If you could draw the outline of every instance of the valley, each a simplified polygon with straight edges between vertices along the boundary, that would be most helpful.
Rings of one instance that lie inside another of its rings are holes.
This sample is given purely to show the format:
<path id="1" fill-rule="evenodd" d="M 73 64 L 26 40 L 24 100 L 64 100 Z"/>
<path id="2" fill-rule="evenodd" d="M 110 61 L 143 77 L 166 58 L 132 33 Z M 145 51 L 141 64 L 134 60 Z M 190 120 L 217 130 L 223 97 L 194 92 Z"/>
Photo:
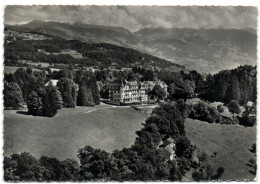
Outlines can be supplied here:
<path id="1" fill-rule="evenodd" d="M 6 25 L 6 28 L 17 31 L 34 32 L 42 34 L 47 34 L 69 40 L 78 40 L 90 43 L 108 43 L 124 47 L 132 48 L 170 61 L 184 66 L 191 70 L 196 70 L 200 72 L 210 73 L 214 74 L 221 70 L 232 69 L 245 64 L 256 65 L 256 34 L 254 30 L 222 29 L 182 29 L 145 28 L 133 33 L 126 29 L 119 27 L 100 26 L 96 25 L 79 24 L 77 23 L 73 24 L 53 22 L 37 21 L 33 21 L 29 23 L 21 25 Z"/>

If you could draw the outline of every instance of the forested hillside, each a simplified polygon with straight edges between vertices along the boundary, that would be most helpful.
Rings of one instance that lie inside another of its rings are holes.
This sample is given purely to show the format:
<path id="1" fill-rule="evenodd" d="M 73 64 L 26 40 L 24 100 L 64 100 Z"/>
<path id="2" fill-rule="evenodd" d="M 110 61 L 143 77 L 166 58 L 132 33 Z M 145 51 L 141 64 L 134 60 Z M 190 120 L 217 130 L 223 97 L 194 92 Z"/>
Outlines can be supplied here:
<path id="1" fill-rule="evenodd" d="M 80 24 L 78 23 L 73 24 L 56 22 L 32 21 L 27 24 L 19 25 L 6 25 L 5 27 L 12 30 L 28 32 L 36 32 L 42 34 L 47 34 L 69 40 L 77 40 L 89 43 L 107 43 L 119 46 L 132 48 L 167 60 L 184 66 L 191 70 L 196 70 L 199 72 L 216 73 L 222 70 L 232 69 L 245 64 L 256 65 L 256 41 L 257 39 L 256 30 L 252 29 L 224 29 L 220 28 L 216 29 L 202 29 L 180 28 L 145 28 L 132 33 L 126 29 L 121 27 L 116 27 L 93 25 Z"/>
<path id="2" fill-rule="evenodd" d="M 150 67 L 166 68 L 177 71 L 181 70 L 185 70 L 185 67 L 144 53 L 142 53 L 133 49 L 121 47 L 109 44 L 103 43 L 98 44 L 90 43 L 86 43 L 74 40 L 65 40 L 57 38 L 53 38 L 52 40 L 20 40 L 13 42 L 9 43 L 5 43 L 5 51 L 4 55 L 6 64 L 13 65 L 15 61 L 22 60 L 28 60 L 36 62 L 56 63 L 71 64 L 79 64 L 83 66 L 94 66 L 107 67 L 113 63 L 116 63 L 118 67 L 127 67 L 131 66 L 135 64 Z M 62 54 L 60 53 L 62 49 L 68 49 L 75 50 L 83 55 L 83 58 L 79 59 L 74 58 L 67 54 Z M 39 52 L 38 49 L 42 49 L 49 54 L 43 52 Z"/>
<path id="3" fill-rule="evenodd" d="M 255 102 L 257 93 L 256 92 L 257 85 L 256 84 L 256 67 L 245 65 L 246 66 L 241 66 L 233 70 L 230 70 L 222 71 L 217 74 L 213 75 L 214 76 L 209 75 L 207 79 L 207 88 L 202 97 L 211 101 L 221 101 L 227 103 L 231 100 L 235 100 L 239 102 L 241 104 L 245 104 L 248 102 L 246 101 L 251 101 Z"/>

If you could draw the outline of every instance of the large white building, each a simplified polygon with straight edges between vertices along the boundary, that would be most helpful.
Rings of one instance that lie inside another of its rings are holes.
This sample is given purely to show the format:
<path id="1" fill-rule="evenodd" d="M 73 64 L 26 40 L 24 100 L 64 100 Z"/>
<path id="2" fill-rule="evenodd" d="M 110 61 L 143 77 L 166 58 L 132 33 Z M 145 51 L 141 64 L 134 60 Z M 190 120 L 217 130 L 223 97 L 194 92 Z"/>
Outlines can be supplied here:
<path id="1" fill-rule="evenodd" d="M 148 102 L 148 94 L 149 88 L 151 91 L 156 84 L 157 84 L 161 86 L 166 92 L 167 94 L 167 85 L 164 83 L 160 81 L 154 82 L 156 81 L 149 81 L 141 82 L 135 81 L 129 82 L 124 79 L 117 79 L 111 83 L 109 87 L 109 102 L 112 104 L 122 105 L 135 104 L 144 104 Z"/>

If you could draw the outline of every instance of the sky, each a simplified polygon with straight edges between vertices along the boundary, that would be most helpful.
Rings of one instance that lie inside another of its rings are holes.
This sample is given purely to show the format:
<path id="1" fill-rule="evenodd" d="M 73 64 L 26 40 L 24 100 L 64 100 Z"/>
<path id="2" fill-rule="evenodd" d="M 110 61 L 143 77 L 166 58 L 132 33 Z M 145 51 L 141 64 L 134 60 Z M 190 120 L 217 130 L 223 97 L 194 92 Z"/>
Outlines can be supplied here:
<path id="1" fill-rule="evenodd" d="M 24 24 L 33 20 L 52 21 L 73 23 L 78 22 L 78 23 L 99 25 L 110 26 L 123 27 L 131 31 L 136 31 L 145 27 L 152 28 L 156 28 L 160 27 L 165 28 L 194 28 L 198 29 L 203 28 L 227 28 L 225 29 L 234 28 L 239 29 L 252 28 L 256 29 L 257 25 L 257 7 L 235 6 L 42 6 L 38 5 L 36 6 L 6 6 L 5 11 L 4 20 L 5 24 Z"/>

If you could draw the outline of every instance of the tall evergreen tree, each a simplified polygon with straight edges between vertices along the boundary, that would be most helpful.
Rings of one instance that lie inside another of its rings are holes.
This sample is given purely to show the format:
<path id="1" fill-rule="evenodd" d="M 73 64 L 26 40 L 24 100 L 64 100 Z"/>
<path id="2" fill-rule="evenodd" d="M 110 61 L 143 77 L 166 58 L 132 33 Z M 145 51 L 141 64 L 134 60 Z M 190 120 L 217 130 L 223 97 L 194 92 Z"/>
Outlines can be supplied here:
<path id="1" fill-rule="evenodd" d="M 236 75 L 231 75 L 231 78 L 229 84 L 230 84 L 228 90 L 227 89 L 226 101 L 235 100 L 239 102 L 240 100 L 240 89 L 238 80 Z"/>
<path id="2" fill-rule="evenodd" d="M 82 85 L 80 85 L 78 94 L 77 103 L 80 106 L 93 106 L 94 104 L 92 96 L 92 93 L 90 89 L 86 87 L 87 86 L 83 83 L 80 84 Z"/>
<path id="3" fill-rule="evenodd" d="M 98 89 L 97 80 L 96 82 L 96 78 L 93 74 L 93 76 L 91 76 L 90 81 L 90 87 L 94 103 L 97 105 L 100 104 L 100 93 Z"/>
<path id="4" fill-rule="evenodd" d="M 10 74 L 5 73 L 4 76 L 4 80 L 8 82 L 8 83 L 13 82 L 17 83 L 16 79 L 14 75 L 15 74 L 9 73 Z"/>
<path id="5" fill-rule="evenodd" d="M 56 91 L 55 87 L 51 86 L 48 86 L 44 89 L 46 89 L 46 94 L 43 96 L 42 101 L 42 116 L 52 117 L 55 116 L 59 107 L 58 107 L 55 94 L 56 92 Z"/>
<path id="6" fill-rule="evenodd" d="M 57 86 L 61 93 L 62 94 L 63 104 L 66 107 L 75 107 L 76 105 L 77 90 L 77 86 L 76 85 L 73 81 L 73 80 L 66 78 L 62 78 L 58 81 Z"/>
<path id="7" fill-rule="evenodd" d="M 61 92 L 57 89 L 56 88 L 54 92 L 55 94 L 55 98 L 58 109 L 61 109 L 63 106 L 63 102 Z"/>
<path id="8" fill-rule="evenodd" d="M 42 98 L 37 92 L 33 91 L 32 92 L 28 97 L 27 102 L 28 113 L 34 115 L 42 115 L 42 111 L 43 107 L 42 102 Z"/>

